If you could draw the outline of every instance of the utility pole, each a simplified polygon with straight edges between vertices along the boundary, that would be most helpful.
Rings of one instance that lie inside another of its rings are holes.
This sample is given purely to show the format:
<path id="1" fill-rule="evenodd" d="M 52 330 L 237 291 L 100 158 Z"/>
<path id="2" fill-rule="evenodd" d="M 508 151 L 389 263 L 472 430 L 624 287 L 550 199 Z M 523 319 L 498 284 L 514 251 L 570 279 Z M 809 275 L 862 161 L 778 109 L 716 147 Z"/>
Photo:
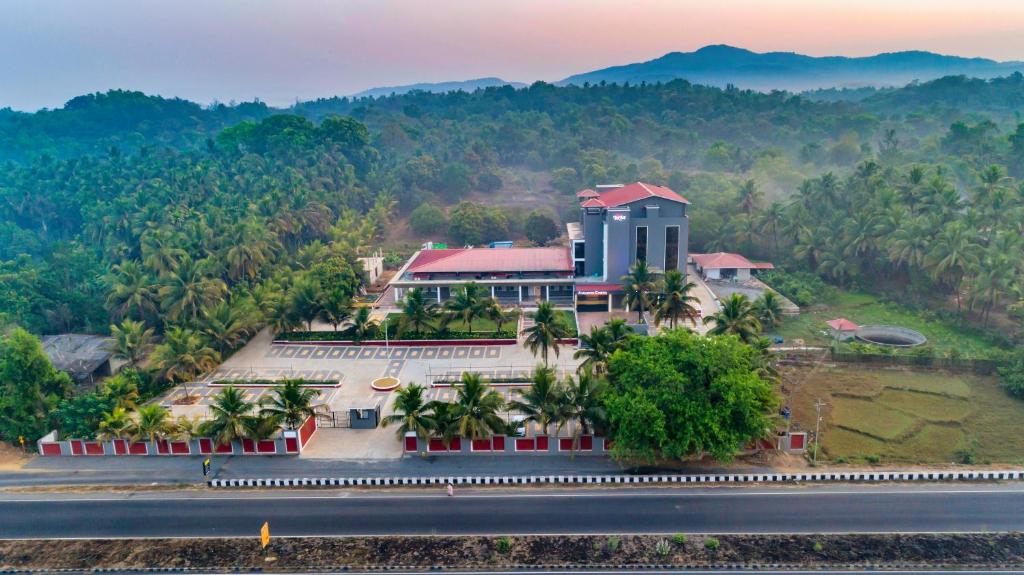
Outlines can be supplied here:
<path id="1" fill-rule="evenodd" d="M 816 398 L 815 402 L 816 414 L 815 442 L 812 461 L 815 465 L 818 451 L 821 417 L 820 412 L 822 406 L 828 405 L 819 398 Z"/>
<path id="2" fill-rule="evenodd" d="M 384 322 L 384 326 L 385 346 L 387 350 L 389 348 L 388 329 L 388 315 L 385 315 Z"/>

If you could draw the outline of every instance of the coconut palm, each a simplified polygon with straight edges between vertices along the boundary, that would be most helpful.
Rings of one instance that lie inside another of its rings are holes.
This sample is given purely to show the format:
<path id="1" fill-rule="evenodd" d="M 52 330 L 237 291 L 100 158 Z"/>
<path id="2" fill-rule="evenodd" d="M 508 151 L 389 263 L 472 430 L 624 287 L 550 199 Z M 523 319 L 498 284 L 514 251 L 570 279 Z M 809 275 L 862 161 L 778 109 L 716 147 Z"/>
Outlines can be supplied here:
<path id="1" fill-rule="evenodd" d="M 505 406 L 505 402 L 502 396 L 488 385 L 479 374 L 466 372 L 462 375 L 454 406 L 454 430 L 459 436 L 471 439 L 479 439 L 495 433 L 502 433 L 505 428 L 505 422 L 498 414 Z"/>
<path id="2" fill-rule="evenodd" d="M 131 433 L 133 441 L 148 441 L 152 443 L 166 434 L 171 430 L 171 425 L 169 421 L 170 412 L 165 408 L 155 403 L 139 407 L 136 412 L 136 419 L 132 428 Z"/>
<path id="3" fill-rule="evenodd" d="M 107 308 L 110 310 L 112 319 L 116 321 L 126 318 L 133 318 L 139 320 L 156 317 L 158 310 L 157 298 L 153 280 L 136 260 L 132 260 L 113 265 L 107 279 L 109 289 L 106 301 Z"/>
<path id="4" fill-rule="evenodd" d="M 162 309 L 170 320 L 176 322 L 196 321 L 204 308 L 209 307 L 223 298 L 227 290 L 226 285 L 219 278 L 207 276 L 208 260 L 195 262 L 188 256 L 184 256 L 170 273 L 163 275 L 163 283 L 158 292 Z"/>
<path id="5" fill-rule="evenodd" d="M 164 377 L 171 381 L 178 382 L 183 382 L 192 380 L 202 373 L 211 369 L 217 365 L 220 360 L 220 356 L 218 352 L 207 345 L 202 336 L 193 330 L 175 327 L 166 332 L 163 343 L 157 346 L 152 354 L 153 364 L 163 372 Z"/>
<path id="6" fill-rule="evenodd" d="M 281 426 L 281 420 L 279 416 L 275 415 L 258 413 L 258 414 L 246 416 L 243 420 L 245 433 L 245 437 L 251 439 L 259 441 L 271 438 L 278 432 Z"/>
<path id="7" fill-rule="evenodd" d="M 135 382 L 121 374 L 110 378 L 104 382 L 102 390 L 103 395 L 113 400 L 116 407 L 120 407 L 129 410 L 134 409 L 140 396 L 138 388 Z"/>
<path id="8" fill-rule="evenodd" d="M 752 304 L 747 297 L 742 294 L 735 293 L 731 295 L 722 302 L 721 310 L 714 314 L 704 318 L 704 324 L 714 324 L 708 332 L 709 335 L 736 335 L 743 341 L 749 343 L 756 341 L 762 328 Z"/>
<path id="9" fill-rule="evenodd" d="M 592 326 L 590 334 L 579 334 L 579 348 L 573 353 L 573 359 L 584 359 L 577 371 L 591 370 L 599 374 L 606 370 L 607 360 L 614 348 L 611 331 L 606 327 Z"/>
<path id="10" fill-rule="evenodd" d="M 98 436 L 102 439 L 120 439 L 129 436 L 134 424 L 134 422 L 129 412 L 123 407 L 115 407 L 112 411 L 106 414 L 99 425 L 99 432 Z"/>
<path id="11" fill-rule="evenodd" d="M 244 343 L 252 331 L 255 324 L 253 311 L 245 302 L 237 303 L 233 300 L 222 300 L 209 307 L 203 309 L 200 325 L 200 332 L 214 345 L 222 356 L 228 351 L 233 349 Z"/>
<path id="12" fill-rule="evenodd" d="M 307 331 L 312 331 L 312 323 L 321 313 L 322 291 L 319 283 L 315 278 L 303 276 L 296 280 L 288 292 L 286 304 L 292 314 L 306 324 Z"/>
<path id="13" fill-rule="evenodd" d="M 553 369 L 542 366 L 536 366 L 531 375 L 531 386 L 525 390 L 517 388 L 514 392 L 518 398 L 509 404 L 510 408 L 521 412 L 526 416 L 524 420 L 535 422 L 543 428 L 544 435 L 548 434 L 550 423 L 560 424 L 563 409 L 564 391 L 559 384 Z"/>
<path id="14" fill-rule="evenodd" d="M 335 288 L 323 294 L 323 296 L 320 307 L 320 317 L 326 322 L 332 325 L 334 332 L 338 331 L 340 324 L 350 318 L 352 313 L 352 306 L 351 299 L 346 291 L 341 288 Z"/>
<path id="15" fill-rule="evenodd" d="M 605 323 L 605 327 L 608 331 L 610 339 L 610 343 L 612 351 L 620 347 L 627 337 L 634 333 L 633 328 L 628 325 L 624 319 L 620 318 L 614 318 Z"/>
<path id="16" fill-rule="evenodd" d="M 534 325 L 522 330 L 525 337 L 524 344 L 535 357 L 539 351 L 543 359 L 544 367 L 548 366 L 549 351 L 553 351 L 556 357 L 559 355 L 559 345 L 558 340 L 569 337 L 570 333 L 567 327 L 560 321 L 553 305 L 549 302 L 540 302 L 534 316 Z"/>
<path id="17" fill-rule="evenodd" d="M 359 342 L 372 337 L 376 334 L 379 326 L 377 321 L 370 318 L 371 314 L 370 308 L 366 307 L 359 307 L 353 316 L 352 321 L 353 323 L 352 328 L 353 340 Z"/>
<path id="18" fill-rule="evenodd" d="M 157 275 L 162 275 L 170 273 L 177 268 L 182 260 L 188 257 L 185 250 L 175 245 L 177 238 L 167 230 L 153 229 L 145 232 L 140 238 L 141 252 L 143 260 L 143 265 Z"/>
<path id="19" fill-rule="evenodd" d="M 144 322 L 126 319 L 119 325 L 110 325 L 112 340 L 109 348 L 113 353 L 114 357 L 125 360 L 128 367 L 133 367 L 149 350 L 152 346 L 153 335 L 154 329 L 146 328 Z"/>
<path id="20" fill-rule="evenodd" d="M 429 405 L 423 398 L 425 387 L 415 384 L 396 390 L 396 396 L 393 408 L 394 413 L 384 417 L 381 422 L 382 428 L 394 424 L 399 424 L 397 431 L 399 439 L 404 438 L 407 433 L 411 432 L 424 441 L 428 440 L 436 426 L 436 421 L 429 411 Z"/>
<path id="21" fill-rule="evenodd" d="M 432 426 L 430 429 L 431 436 L 440 438 L 446 446 L 450 445 L 451 439 L 458 435 L 457 424 L 457 409 L 454 403 L 439 401 L 435 400 L 428 403 L 426 407 L 427 411 L 427 416 L 432 422 Z"/>
<path id="22" fill-rule="evenodd" d="M 700 311 L 696 305 L 698 298 L 689 294 L 697 287 L 695 283 L 685 281 L 682 272 L 675 270 L 669 270 L 665 275 L 663 290 L 658 302 L 654 317 L 655 325 L 659 325 L 667 319 L 670 327 L 674 329 L 680 319 L 689 320 L 696 328 L 697 320 L 700 316 Z"/>
<path id="23" fill-rule="evenodd" d="M 212 417 L 201 425 L 201 433 L 211 437 L 220 445 L 224 445 L 236 440 L 248 437 L 251 413 L 254 405 L 244 399 L 244 393 L 230 385 L 214 396 L 213 401 L 209 408 Z"/>
<path id="24" fill-rule="evenodd" d="M 627 307 L 636 309 L 638 314 L 638 322 L 643 322 L 643 314 L 650 305 L 650 297 L 657 287 L 655 275 L 650 270 L 646 261 L 638 260 L 631 267 L 629 273 L 620 278 L 625 287 L 625 298 Z"/>
<path id="25" fill-rule="evenodd" d="M 519 318 L 520 311 L 515 309 L 505 309 L 495 298 L 488 298 L 485 302 L 483 312 L 483 316 L 495 323 L 496 328 L 496 332 L 501 332 L 504 324 L 515 321 Z"/>
<path id="26" fill-rule="evenodd" d="M 978 264 L 979 256 L 979 246 L 972 235 L 972 231 L 961 223 L 954 221 L 942 228 L 933 241 L 925 262 L 934 277 L 945 281 L 955 292 L 958 312 L 962 311 L 961 296 L 961 286 L 967 271 Z"/>
<path id="27" fill-rule="evenodd" d="M 602 427 L 606 421 L 606 413 L 603 401 L 603 396 L 607 389 L 607 383 L 604 379 L 597 377 L 587 369 L 578 373 L 577 378 L 567 377 L 564 383 L 563 417 L 567 420 L 575 420 L 577 424 L 574 436 L 574 440 L 581 435 L 589 435 L 591 431 Z"/>
<path id="28" fill-rule="evenodd" d="M 225 255 L 229 277 L 234 280 L 248 279 L 252 280 L 258 277 L 261 269 L 268 263 L 280 246 L 275 234 L 269 231 L 260 224 L 252 221 L 248 221 L 237 225 L 234 230 L 231 246 Z"/>
<path id="29" fill-rule="evenodd" d="M 739 204 L 741 208 L 747 216 L 751 216 L 762 198 L 763 194 L 757 187 L 756 182 L 752 179 L 747 179 L 741 186 L 738 191 Z"/>
<path id="30" fill-rule="evenodd" d="M 474 282 L 469 282 L 456 291 L 455 295 L 444 303 L 444 309 L 448 311 L 452 316 L 461 320 L 465 325 L 467 331 L 472 331 L 472 322 L 483 314 L 484 309 L 483 292 L 481 287 Z"/>
<path id="31" fill-rule="evenodd" d="M 266 395 L 260 399 L 260 415 L 277 417 L 285 424 L 288 429 L 296 429 L 300 426 L 309 418 L 315 416 L 316 411 L 313 405 L 313 400 L 320 396 L 320 391 L 312 388 L 304 387 L 300 380 L 287 379 L 282 381 L 280 385 L 275 387 L 271 395 Z"/>
<path id="32" fill-rule="evenodd" d="M 754 310 L 763 327 L 776 327 L 781 323 L 782 305 L 782 301 L 776 292 L 767 289 L 753 304 Z"/>
<path id="33" fill-rule="evenodd" d="M 402 315 L 397 328 L 398 335 L 411 331 L 419 333 L 426 333 L 428 329 L 432 329 L 431 322 L 438 318 L 438 305 L 433 301 L 428 299 L 421 288 L 412 288 L 406 295 L 401 303 Z"/>
<path id="34" fill-rule="evenodd" d="M 189 417 L 185 415 L 180 415 L 171 425 L 171 432 L 176 439 L 186 441 L 191 439 L 200 435 L 201 421 L 198 416 Z"/>

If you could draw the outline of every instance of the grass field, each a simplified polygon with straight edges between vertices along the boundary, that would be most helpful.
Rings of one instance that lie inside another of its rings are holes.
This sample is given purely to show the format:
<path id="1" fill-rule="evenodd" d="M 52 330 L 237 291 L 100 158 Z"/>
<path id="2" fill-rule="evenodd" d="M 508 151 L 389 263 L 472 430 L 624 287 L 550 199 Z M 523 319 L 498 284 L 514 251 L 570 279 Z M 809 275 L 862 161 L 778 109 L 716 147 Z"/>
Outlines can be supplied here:
<path id="1" fill-rule="evenodd" d="M 570 331 L 570 337 L 577 337 L 577 328 L 575 312 L 569 310 L 557 309 L 555 311 L 556 318 Z M 530 312 L 526 315 L 532 316 L 532 312 Z"/>
<path id="2" fill-rule="evenodd" d="M 978 463 L 1024 463 L 1024 435 L 1017 433 L 1024 418 L 1024 402 L 1007 396 L 999 387 L 995 378 L 944 373 L 821 367 L 817 368 L 785 368 L 783 375 L 795 424 L 806 430 L 813 430 L 815 414 L 814 402 L 818 397 L 824 401 L 820 459 L 855 461 L 879 460 L 894 463 L 941 463 L 964 462 L 965 454 Z"/>
<path id="3" fill-rule="evenodd" d="M 840 291 L 834 302 L 801 310 L 801 314 L 797 317 L 786 319 L 783 324 L 773 331 L 790 342 L 800 338 L 810 345 L 828 345 L 833 342 L 826 332 L 826 321 L 840 317 L 844 317 L 860 325 L 881 324 L 900 326 L 916 330 L 928 337 L 929 344 L 940 354 L 956 348 L 963 357 L 976 357 L 994 349 L 994 345 L 976 333 L 963 329 L 955 323 L 924 318 L 921 314 L 893 303 L 881 301 L 869 294 Z"/>

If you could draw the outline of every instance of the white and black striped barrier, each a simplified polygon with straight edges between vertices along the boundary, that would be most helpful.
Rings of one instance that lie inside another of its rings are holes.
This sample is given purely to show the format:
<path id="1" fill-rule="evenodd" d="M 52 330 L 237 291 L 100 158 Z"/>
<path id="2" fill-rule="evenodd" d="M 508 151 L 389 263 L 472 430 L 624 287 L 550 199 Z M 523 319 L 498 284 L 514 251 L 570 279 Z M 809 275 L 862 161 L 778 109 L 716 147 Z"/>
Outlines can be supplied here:
<path id="1" fill-rule="evenodd" d="M 261 487 L 392 487 L 397 486 L 464 485 L 592 484 L 701 484 L 734 483 L 811 482 L 888 482 L 921 481 L 991 481 L 1024 479 L 1024 470 L 962 471 L 946 471 L 865 471 L 794 473 L 715 474 L 705 475 L 551 475 L 529 476 L 456 476 L 333 478 L 267 478 L 212 479 L 207 482 L 209 487 L 220 488 Z"/>

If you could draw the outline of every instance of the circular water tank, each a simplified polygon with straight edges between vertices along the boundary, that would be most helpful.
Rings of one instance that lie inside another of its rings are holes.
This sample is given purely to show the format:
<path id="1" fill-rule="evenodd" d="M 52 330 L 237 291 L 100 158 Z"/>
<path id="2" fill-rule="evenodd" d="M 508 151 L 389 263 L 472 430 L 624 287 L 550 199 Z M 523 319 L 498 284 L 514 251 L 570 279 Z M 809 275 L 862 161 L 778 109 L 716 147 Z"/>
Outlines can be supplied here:
<path id="1" fill-rule="evenodd" d="M 857 339 L 864 342 L 879 345 L 898 347 L 912 347 L 922 345 L 927 342 L 927 338 L 918 331 L 902 327 L 882 325 L 866 325 L 857 329 L 854 334 Z"/>

